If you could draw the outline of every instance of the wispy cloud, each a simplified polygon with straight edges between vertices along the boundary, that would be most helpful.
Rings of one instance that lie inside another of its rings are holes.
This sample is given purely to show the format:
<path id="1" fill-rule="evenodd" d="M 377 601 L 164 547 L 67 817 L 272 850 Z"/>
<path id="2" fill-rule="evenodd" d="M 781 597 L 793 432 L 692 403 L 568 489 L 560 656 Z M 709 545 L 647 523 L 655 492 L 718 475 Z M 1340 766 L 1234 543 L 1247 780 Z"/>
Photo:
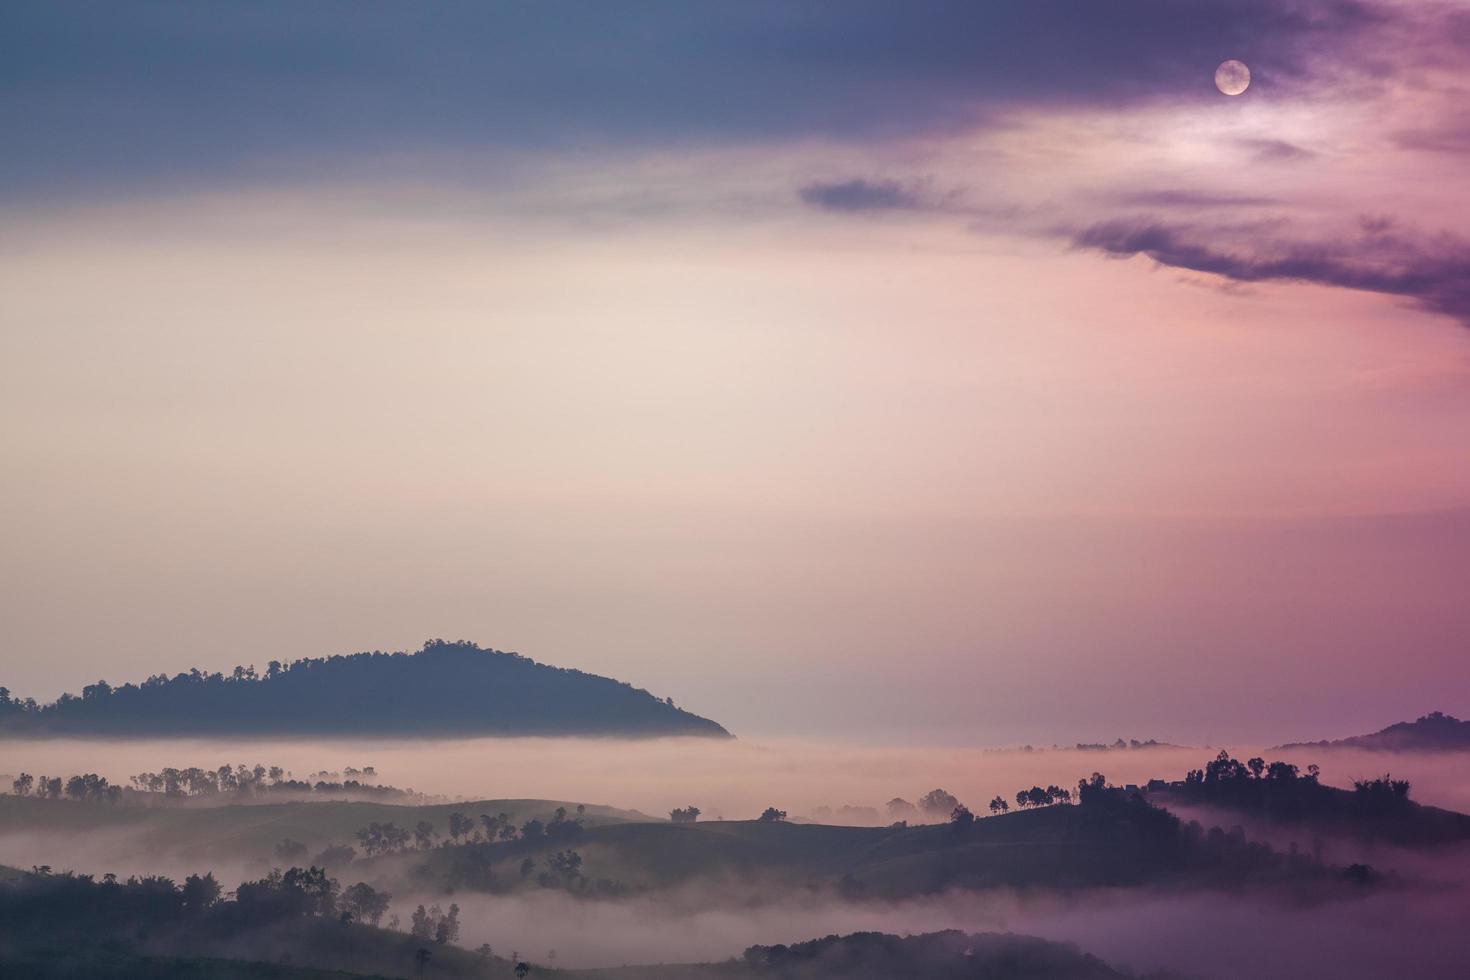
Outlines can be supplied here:
<path id="1" fill-rule="evenodd" d="M 1314 152 L 1298 145 L 1282 139 L 1266 138 L 1244 138 L 1237 141 L 1237 145 L 1251 152 L 1255 159 L 1262 161 L 1279 162 L 1309 159 L 1317 155 Z"/>
<path id="2" fill-rule="evenodd" d="M 1131 192 L 1118 195 L 1119 202 L 1131 206 L 1188 209 L 1255 207 L 1278 204 L 1276 199 L 1262 196 L 1242 195 L 1195 189 L 1163 189 Z"/>
<path id="3" fill-rule="evenodd" d="M 921 210 L 928 207 L 922 185 L 891 180 L 869 180 L 860 178 L 833 182 L 813 182 L 801 187 L 798 192 L 799 199 L 812 206 L 829 211 L 854 212 L 896 210 Z"/>
<path id="4" fill-rule="evenodd" d="M 1447 234 L 1428 234 L 1396 228 L 1389 220 L 1364 218 L 1356 236 L 1314 240 L 1279 237 L 1271 226 L 1221 228 L 1197 224 L 1168 223 L 1145 219 L 1110 220 L 1091 225 L 1073 236 L 1073 245 L 1117 257 L 1144 255 L 1163 265 L 1217 275 L 1236 282 L 1291 281 L 1317 284 L 1405 297 L 1429 311 L 1450 316 L 1470 327 L 1470 242 Z"/>

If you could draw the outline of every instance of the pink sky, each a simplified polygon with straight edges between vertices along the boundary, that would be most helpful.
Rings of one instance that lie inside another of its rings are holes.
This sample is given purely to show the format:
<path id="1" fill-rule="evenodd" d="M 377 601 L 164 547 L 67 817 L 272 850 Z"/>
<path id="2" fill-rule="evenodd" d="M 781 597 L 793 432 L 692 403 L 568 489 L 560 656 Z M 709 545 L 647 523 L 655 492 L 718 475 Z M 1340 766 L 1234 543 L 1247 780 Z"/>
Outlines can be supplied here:
<path id="1" fill-rule="evenodd" d="M 1219 52 L 1185 25 L 1156 65 L 1145 37 L 1131 67 L 1099 62 L 1064 78 L 984 77 L 958 52 L 953 77 L 911 64 L 814 62 L 811 118 L 778 101 L 743 114 L 717 98 L 722 79 L 688 76 L 690 99 L 709 98 L 711 129 L 657 92 L 609 106 L 611 135 L 559 103 L 545 110 L 566 140 L 454 138 L 411 128 L 386 94 L 384 146 L 311 135 L 311 87 L 270 138 L 193 140 L 163 123 L 185 95 L 138 90 L 138 129 L 117 136 L 115 173 L 21 156 L 0 173 L 0 634 L 6 686 L 44 699 L 94 680 L 461 638 L 627 679 L 744 732 L 977 742 L 1117 737 L 1275 741 L 1349 734 L 1433 709 L 1469 713 L 1470 347 L 1466 11 L 1457 5 L 1377 5 L 1372 29 L 1333 3 L 1305 27 L 1271 4 L 1200 7 L 1247 50 Z M 42 72 L 0 102 L 9 119 L 62 103 L 27 154 L 78 139 L 111 62 L 58 83 Z M 1253 88 L 1232 100 L 1210 86 L 1215 63 L 1233 54 L 1256 60 Z M 256 104 L 232 94 L 220 113 L 254 135 Z M 829 125 L 860 94 L 874 120 Z M 907 116 L 884 93 L 914 90 L 925 99 Z M 748 65 L 753 85 L 777 84 L 781 66 Z M 1299 33 L 1251 47 L 1264 24 Z"/>

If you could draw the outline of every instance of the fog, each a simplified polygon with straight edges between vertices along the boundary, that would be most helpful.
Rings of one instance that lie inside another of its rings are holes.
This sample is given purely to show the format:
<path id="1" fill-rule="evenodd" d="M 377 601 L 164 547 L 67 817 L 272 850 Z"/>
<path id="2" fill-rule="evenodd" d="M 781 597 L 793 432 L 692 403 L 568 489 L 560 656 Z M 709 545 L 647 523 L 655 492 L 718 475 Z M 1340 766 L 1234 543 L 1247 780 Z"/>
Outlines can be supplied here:
<path id="1" fill-rule="evenodd" d="M 718 960 L 737 955 L 748 945 L 801 941 L 835 933 L 871 930 L 902 934 L 953 928 L 968 931 L 1010 931 L 1070 942 L 1117 965 L 1139 971 L 1173 969 L 1201 978 L 1381 978 L 1399 975 L 1452 976 L 1470 962 L 1470 939 L 1463 927 L 1463 891 L 1427 896 L 1390 893 L 1311 906 L 1294 905 L 1258 892 L 1239 895 L 1137 891 L 1089 892 L 1084 897 L 1026 896 L 1012 892 L 956 893 L 900 903 L 851 903 L 826 895 L 810 895 L 753 907 L 707 906 L 708 889 L 655 900 L 586 903 L 552 891 L 511 898 L 458 894 L 452 897 L 404 895 L 394 906 L 405 919 L 416 901 L 460 904 L 464 928 L 461 943 L 471 949 L 486 941 L 502 956 L 514 952 L 543 963 L 554 950 L 556 965 L 569 967 Z"/>
<path id="2" fill-rule="evenodd" d="M 1309 905 L 1259 891 L 1224 894 L 1149 890 L 1058 893 L 952 893 L 896 903 L 845 900 L 833 894 L 760 888 L 758 883 L 702 879 L 694 886 L 616 901 L 576 899 L 553 889 L 501 897 L 465 891 L 418 893 L 410 883 L 381 878 L 385 868 L 353 866 L 335 872 L 345 885 L 366 877 L 394 892 L 393 911 L 406 923 L 415 904 L 460 904 L 465 948 L 489 942 L 502 956 L 514 951 L 531 960 L 572 967 L 724 959 L 755 943 L 790 942 L 859 930 L 913 933 L 946 929 L 1016 931 L 1069 941 L 1118 965 L 1137 970 L 1174 969 L 1202 978 L 1454 976 L 1470 963 L 1470 937 L 1462 927 L 1470 858 L 1463 850 L 1429 855 L 1378 848 L 1368 854 L 1349 840 L 1327 843 L 1329 860 L 1370 859 L 1376 868 L 1401 870 L 1416 878 L 1356 897 Z M 642 741 L 484 738 L 457 740 L 8 740 L 0 744 L 0 772 L 62 775 L 95 771 L 114 781 L 167 765 L 277 764 L 300 773 L 372 764 L 382 782 L 454 799 L 547 798 L 610 805 L 662 816 L 673 806 L 700 805 L 707 818 L 745 819 L 774 804 L 798 819 L 822 806 L 877 808 L 896 795 L 911 801 L 941 786 L 981 813 L 988 799 L 1036 784 L 1069 785 L 1096 769 L 1118 784 L 1181 776 L 1219 752 L 1219 747 L 1166 747 L 1107 750 L 878 747 L 808 740 L 663 739 Z M 212 869 L 228 888 L 269 869 L 267 855 L 234 853 L 228 840 L 206 856 L 172 852 L 121 819 L 116 829 L 82 834 L 56 831 L 0 834 L 0 863 L 102 873 L 183 875 Z M 1412 779 L 1415 800 L 1470 810 L 1470 778 L 1459 755 L 1312 750 L 1281 752 L 1233 745 L 1231 753 L 1320 763 L 1324 782 L 1337 785 L 1387 771 Z M 1209 823 L 1244 824 L 1253 839 L 1304 842 L 1301 834 L 1226 812 L 1180 811 Z"/>
<path id="3" fill-rule="evenodd" d="M 784 739 L 761 740 L 655 739 L 638 741 L 568 738 L 482 738 L 447 740 L 255 740 L 235 739 L 6 740 L 0 743 L 0 773 L 65 774 L 94 771 L 124 785 L 132 774 L 165 766 L 214 768 L 227 763 L 280 765 L 299 774 L 349 766 L 375 765 L 379 782 L 455 799 L 544 798 L 617 806 L 663 817 L 672 807 L 696 804 L 708 818 L 747 819 L 773 804 L 799 819 L 820 807 L 862 806 L 879 808 L 896 796 L 911 801 L 931 789 L 942 787 L 978 811 L 996 794 L 1009 798 L 1032 784 L 1073 786 L 1079 778 L 1099 770 L 1117 784 L 1183 776 L 1189 769 L 1201 767 L 1220 747 L 1160 748 L 1106 751 L 1038 748 L 1034 751 L 947 747 L 878 747 L 831 741 Z M 1345 786 L 1358 777 L 1392 772 L 1412 780 L 1415 800 L 1470 812 L 1470 774 L 1456 755 L 1310 750 L 1275 751 L 1251 746 L 1230 746 L 1237 758 L 1255 755 L 1321 764 L 1323 782 Z"/>

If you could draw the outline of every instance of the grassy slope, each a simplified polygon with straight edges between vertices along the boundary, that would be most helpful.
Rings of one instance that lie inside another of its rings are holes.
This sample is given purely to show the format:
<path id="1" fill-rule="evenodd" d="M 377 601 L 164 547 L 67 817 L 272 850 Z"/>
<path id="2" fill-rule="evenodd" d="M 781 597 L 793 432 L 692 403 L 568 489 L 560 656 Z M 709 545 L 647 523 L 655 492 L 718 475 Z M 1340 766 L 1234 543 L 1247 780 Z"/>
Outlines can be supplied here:
<path id="1" fill-rule="evenodd" d="M 964 831 L 945 825 L 906 828 L 865 828 L 749 821 L 684 824 L 621 824 L 593 828 L 574 847 L 584 857 L 583 873 L 592 879 L 608 878 L 634 889 L 668 888 L 698 877 L 755 877 L 796 887 L 840 884 L 874 896 L 904 896 L 958 887 L 1123 885 L 1168 879 L 1175 872 L 1155 848 L 1123 824 L 1102 838 L 1086 829 L 1087 816 L 1080 807 L 1053 807 L 983 819 Z M 544 869 L 546 855 L 567 845 L 514 843 L 484 846 L 496 881 L 520 887 L 519 864 L 529 855 Z M 449 882 L 462 849 L 448 848 L 388 859 L 401 874 L 418 865 L 425 881 Z"/>
<path id="2" fill-rule="evenodd" d="M 559 805 L 575 812 L 576 802 L 536 800 L 494 800 L 421 806 L 407 806 L 370 802 L 305 802 L 211 806 L 122 806 L 103 803 L 35 799 L 0 794 L 0 833 L 19 831 L 78 832 L 121 830 L 138 833 L 137 845 L 146 850 L 207 857 L 225 854 L 255 857 L 269 856 L 276 843 L 285 838 L 301 841 L 314 850 L 332 843 L 355 843 L 354 832 L 372 822 L 391 822 L 410 829 L 421 819 L 433 823 L 440 834 L 447 832 L 449 814 L 457 811 L 476 819 L 479 814 L 507 813 L 517 823 L 531 818 L 548 819 Z M 647 820 L 646 814 L 589 804 L 583 821 L 590 827 L 632 820 Z"/>

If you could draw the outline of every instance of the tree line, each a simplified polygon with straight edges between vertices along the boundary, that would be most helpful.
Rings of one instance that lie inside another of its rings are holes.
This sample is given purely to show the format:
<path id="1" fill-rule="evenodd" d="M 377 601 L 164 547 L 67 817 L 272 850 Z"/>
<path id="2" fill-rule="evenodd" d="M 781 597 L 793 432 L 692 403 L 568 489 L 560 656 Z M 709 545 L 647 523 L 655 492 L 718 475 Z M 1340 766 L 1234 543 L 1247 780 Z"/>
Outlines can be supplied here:
<path id="1" fill-rule="evenodd" d="M 389 786 L 362 782 L 360 777 L 377 774 L 371 766 L 360 769 L 349 767 L 342 773 L 348 777 L 337 782 L 318 777 L 315 782 L 295 778 L 281 767 L 258 764 L 251 767 L 242 764 L 234 767 L 223 765 L 214 769 L 166 767 L 157 772 L 143 772 L 130 777 L 130 786 L 109 783 L 107 779 L 94 773 L 77 774 L 66 778 L 22 773 L 12 781 L 11 790 L 14 795 L 51 799 L 103 800 L 116 803 L 134 795 L 172 799 L 224 796 L 241 797 L 276 795 L 347 795 L 397 799 L 416 796 L 412 791 Z M 320 777 L 340 775 L 322 772 L 313 775 Z"/>
<path id="2" fill-rule="evenodd" d="M 413 828 L 400 827 L 392 822 L 372 822 L 355 832 L 355 837 L 366 854 L 370 856 L 403 852 L 411 849 L 426 850 L 436 846 L 448 846 L 516 841 L 539 842 L 544 841 L 570 843 L 579 840 L 586 831 L 582 822 L 586 806 L 578 804 L 574 818 L 565 807 L 558 807 L 548 821 L 532 818 L 525 821 L 517 828 L 507 813 L 479 814 L 477 819 L 458 811 L 452 812 L 448 819 L 447 836 L 441 836 L 434 824 L 427 820 L 418 821 Z"/>

